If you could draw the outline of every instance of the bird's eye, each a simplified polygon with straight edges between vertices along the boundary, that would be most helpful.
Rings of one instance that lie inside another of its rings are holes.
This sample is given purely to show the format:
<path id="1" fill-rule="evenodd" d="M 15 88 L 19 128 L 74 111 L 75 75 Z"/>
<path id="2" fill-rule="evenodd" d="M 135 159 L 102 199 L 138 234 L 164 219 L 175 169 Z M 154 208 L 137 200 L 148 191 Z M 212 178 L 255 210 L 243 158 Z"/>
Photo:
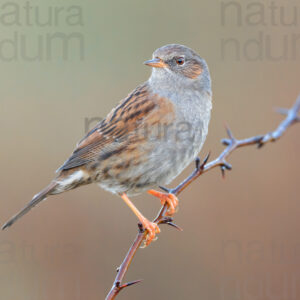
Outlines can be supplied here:
<path id="1" fill-rule="evenodd" d="M 176 58 L 176 63 L 179 65 L 183 65 L 184 63 L 184 58 L 182 57 L 178 57 L 180 58 Z"/>

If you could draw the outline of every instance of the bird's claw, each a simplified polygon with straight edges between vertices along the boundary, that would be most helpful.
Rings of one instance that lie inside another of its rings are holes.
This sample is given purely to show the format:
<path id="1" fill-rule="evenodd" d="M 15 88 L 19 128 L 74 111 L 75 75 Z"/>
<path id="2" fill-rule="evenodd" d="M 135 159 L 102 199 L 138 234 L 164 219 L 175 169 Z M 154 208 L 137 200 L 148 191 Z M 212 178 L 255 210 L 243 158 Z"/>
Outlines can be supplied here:
<path id="1" fill-rule="evenodd" d="M 156 234 L 159 233 L 160 233 L 160 229 L 158 225 L 155 223 L 150 221 L 145 218 L 141 221 L 141 222 L 143 226 L 145 231 L 147 231 L 146 236 L 146 238 L 143 245 L 142 244 L 141 248 L 144 248 L 148 246 L 153 241 L 157 240 L 157 238 Z"/>
<path id="2" fill-rule="evenodd" d="M 168 209 L 166 213 L 167 216 L 171 216 L 175 214 L 177 211 L 177 209 L 179 201 L 177 197 L 174 194 L 170 193 L 164 193 L 154 190 L 149 190 L 148 193 L 160 199 L 162 205 L 165 205 L 167 202 L 168 208 Z"/>

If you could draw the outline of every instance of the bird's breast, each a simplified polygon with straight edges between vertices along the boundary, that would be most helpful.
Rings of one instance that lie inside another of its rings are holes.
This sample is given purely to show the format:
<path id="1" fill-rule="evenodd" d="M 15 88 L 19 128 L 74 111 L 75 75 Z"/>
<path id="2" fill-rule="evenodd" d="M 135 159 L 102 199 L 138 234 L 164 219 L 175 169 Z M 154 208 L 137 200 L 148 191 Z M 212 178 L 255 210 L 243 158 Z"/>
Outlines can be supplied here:
<path id="1" fill-rule="evenodd" d="M 184 170 L 195 158 L 200 151 L 206 138 L 208 131 L 208 126 L 210 118 L 211 104 L 210 94 L 205 93 L 205 95 L 199 93 L 191 92 L 183 95 L 173 94 L 169 94 L 169 99 L 174 103 L 176 116 L 173 123 L 170 125 L 165 133 L 163 140 L 158 140 L 157 145 L 151 155 L 150 161 L 155 165 L 154 161 L 157 160 L 157 169 L 158 173 L 161 170 L 158 180 L 162 184 L 168 184 Z"/>

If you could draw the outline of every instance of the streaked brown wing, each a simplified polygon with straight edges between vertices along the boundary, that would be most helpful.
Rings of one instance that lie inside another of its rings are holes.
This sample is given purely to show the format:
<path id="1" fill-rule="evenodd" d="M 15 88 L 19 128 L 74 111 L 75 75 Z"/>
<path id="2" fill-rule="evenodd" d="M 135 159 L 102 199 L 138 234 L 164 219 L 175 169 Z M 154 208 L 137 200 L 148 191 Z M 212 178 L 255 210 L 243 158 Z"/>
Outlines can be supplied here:
<path id="1" fill-rule="evenodd" d="M 141 142 L 145 137 L 137 129 L 141 126 L 148 124 L 152 126 L 156 123 L 160 122 L 161 114 L 165 115 L 174 114 L 173 105 L 168 99 L 162 98 L 150 92 L 147 83 L 137 87 L 137 88 L 115 108 L 114 108 L 104 120 L 99 123 L 78 143 L 77 147 L 71 156 L 57 171 L 67 170 L 88 164 L 88 163 L 96 161 L 100 162 L 116 154 L 120 153 L 134 143 Z"/>

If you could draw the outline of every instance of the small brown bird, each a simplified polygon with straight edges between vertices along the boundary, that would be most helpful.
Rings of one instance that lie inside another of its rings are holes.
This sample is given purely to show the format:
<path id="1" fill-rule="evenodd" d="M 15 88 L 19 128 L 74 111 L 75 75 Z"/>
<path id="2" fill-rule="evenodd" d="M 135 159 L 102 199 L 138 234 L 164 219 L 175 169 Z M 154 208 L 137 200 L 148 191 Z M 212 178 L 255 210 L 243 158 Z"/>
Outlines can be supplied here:
<path id="1" fill-rule="evenodd" d="M 206 62 L 191 49 L 182 45 L 172 44 L 161 47 L 154 52 L 151 60 L 144 62 L 153 69 L 149 80 L 139 86 L 130 94 L 84 137 L 77 145 L 75 150 L 67 161 L 58 169 L 56 178 L 43 190 L 35 196 L 27 206 L 2 227 L 4 229 L 10 226 L 37 204 L 48 196 L 58 194 L 91 183 L 97 183 L 104 189 L 121 196 L 138 218 L 147 231 L 146 245 L 150 244 L 156 234 L 160 232 L 159 227 L 145 218 L 130 200 L 128 196 L 139 194 L 146 190 L 151 194 L 159 198 L 162 204 L 168 203 L 168 211 L 170 215 L 174 214 L 178 201 L 175 195 L 156 191 L 151 189 L 155 186 L 169 184 L 175 177 L 179 175 L 188 164 L 193 161 L 199 152 L 205 140 L 207 134 L 212 104 L 211 99 L 212 95 L 210 75 Z"/>

